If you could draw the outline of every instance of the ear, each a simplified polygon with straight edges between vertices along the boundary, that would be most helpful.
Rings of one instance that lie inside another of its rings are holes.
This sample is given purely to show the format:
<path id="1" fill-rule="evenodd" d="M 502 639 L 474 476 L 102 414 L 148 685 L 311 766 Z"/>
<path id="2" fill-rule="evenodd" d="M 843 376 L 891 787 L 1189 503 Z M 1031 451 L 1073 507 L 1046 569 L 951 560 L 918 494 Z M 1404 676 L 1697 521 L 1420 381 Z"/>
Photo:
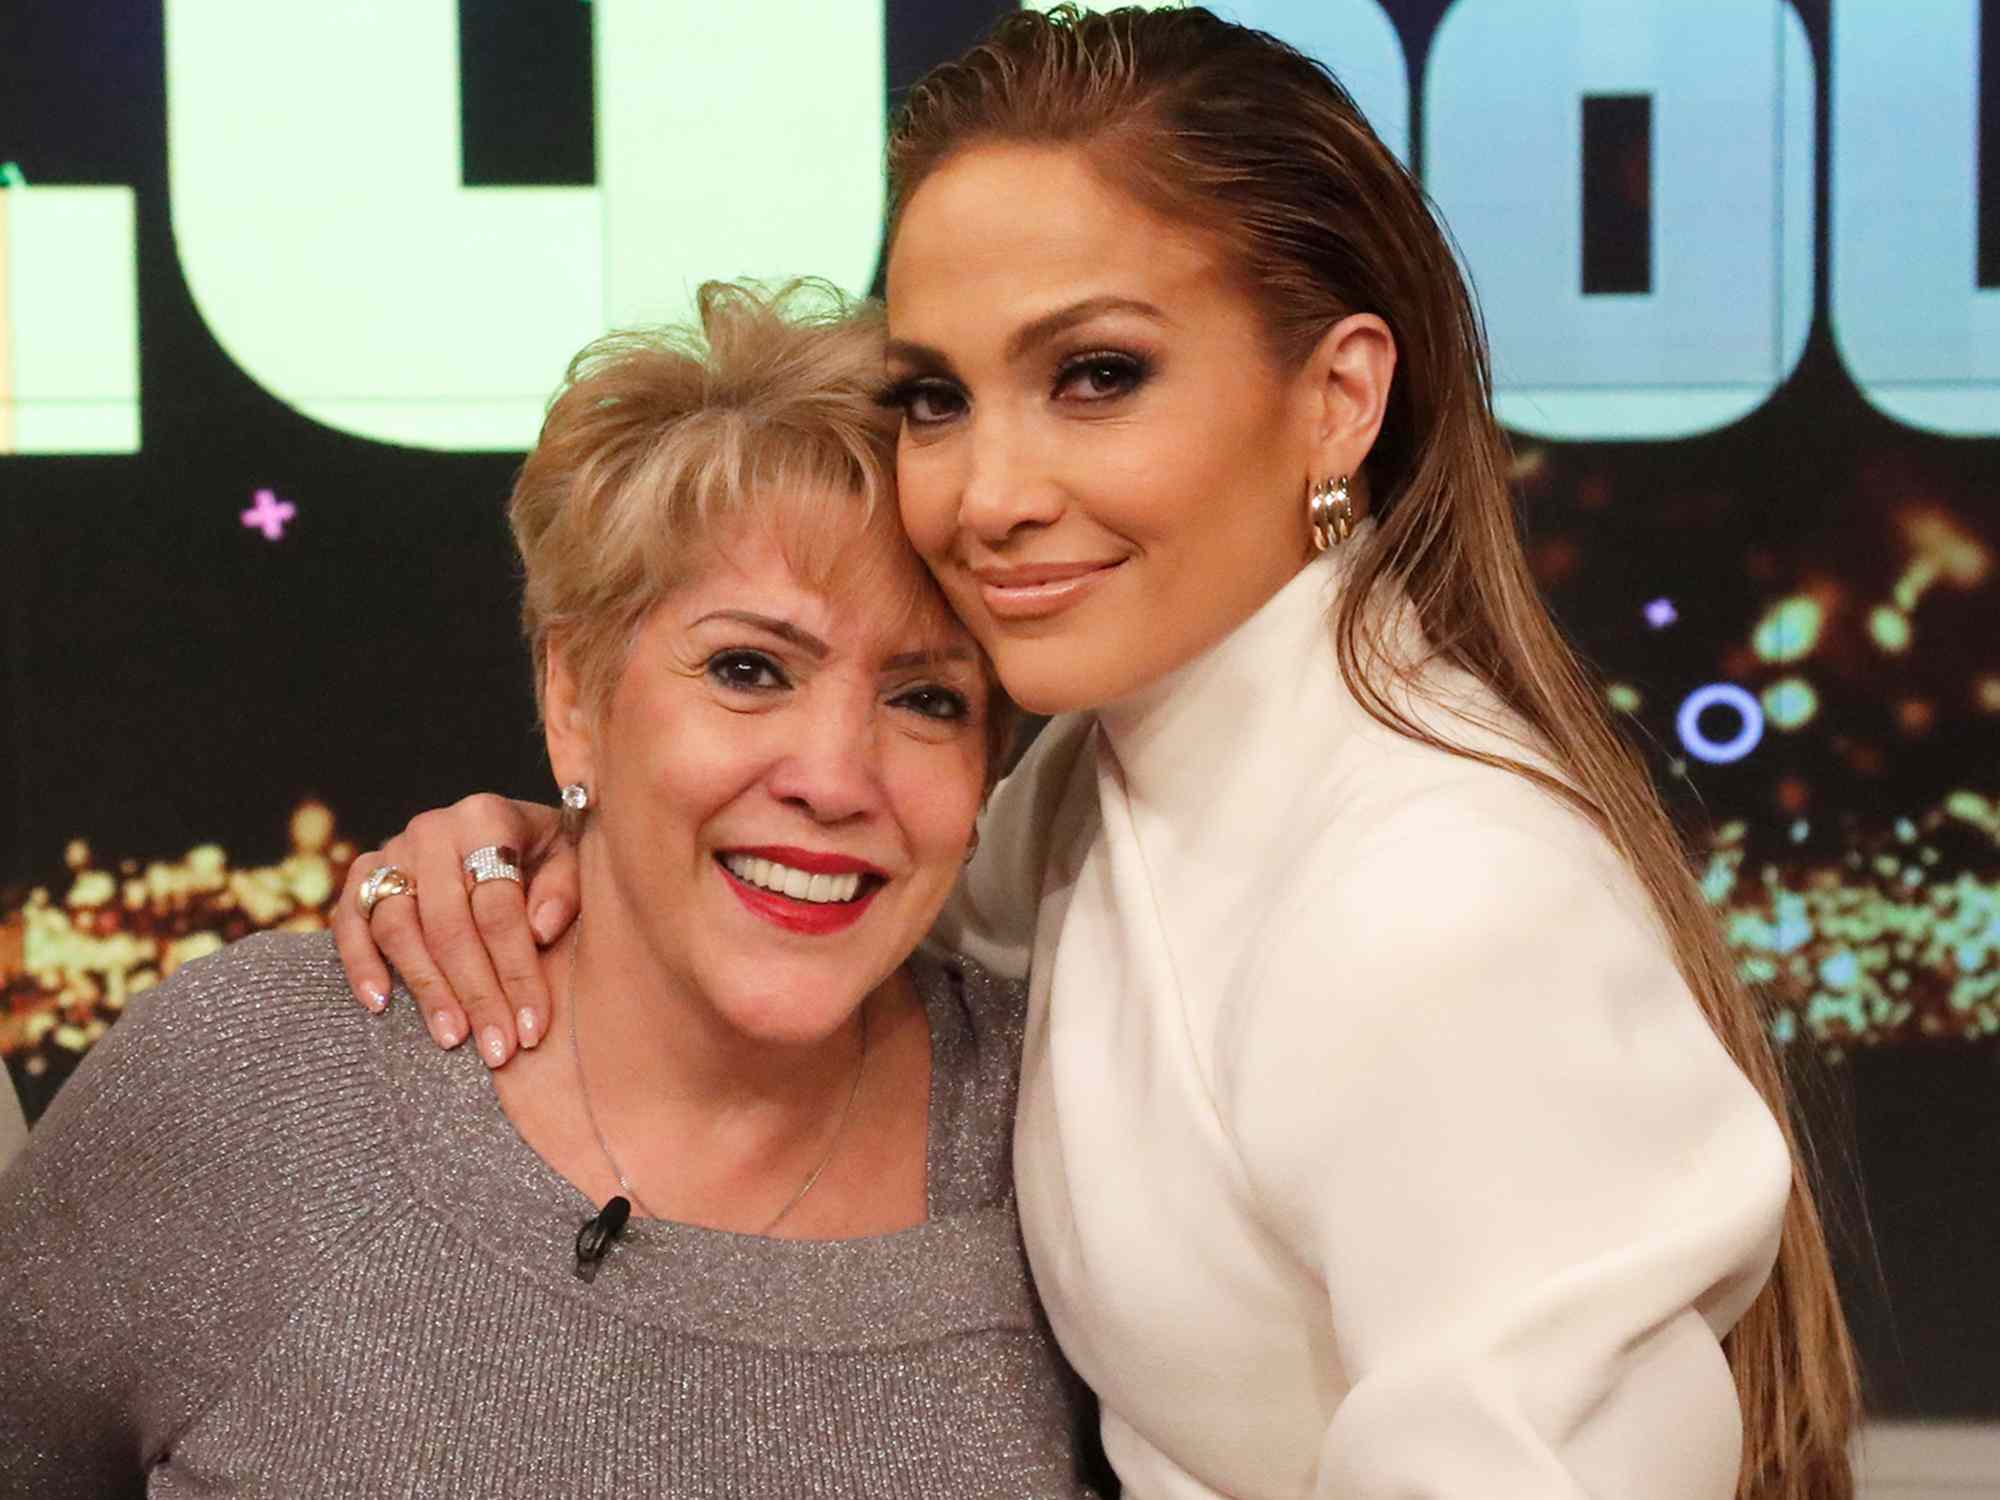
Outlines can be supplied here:
<path id="1" fill-rule="evenodd" d="M 1302 375 L 1313 423 L 1310 483 L 1347 476 L 1358 478 L 1384 419 L 1397 359 L 1394 337 L 1384 319 L 1372 313 L 1355 313 L 1339 320 L 1328 330 L 1309 357 Z M 1357 512 L 1366 512 L 1366 487 L 1357 482 L 1353 488 Z"/>
<path id="2" fill-rule="evenodd" d="M 577 678 L 571 668 L 565 641 L 553 637 L 548 644 L 544 673 L 543 709 L 545 740 L 551 767 L 559 786 L 578 780 L 590 785 L 594 772 L 595 744 L 594 724 L 581 697 Z"/>

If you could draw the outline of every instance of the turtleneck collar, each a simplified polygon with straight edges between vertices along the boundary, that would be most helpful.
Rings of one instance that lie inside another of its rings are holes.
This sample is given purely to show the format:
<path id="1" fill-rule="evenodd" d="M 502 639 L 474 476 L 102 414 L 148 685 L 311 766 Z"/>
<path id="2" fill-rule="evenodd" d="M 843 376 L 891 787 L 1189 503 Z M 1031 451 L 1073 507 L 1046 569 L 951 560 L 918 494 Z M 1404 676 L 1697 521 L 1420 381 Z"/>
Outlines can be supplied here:
<path id="1" fill-rule="evenodd" d="M 1231 788 L 1245 788 L 1262 797 L 1283 799 L 1315 748 L 1330 749 L 1362 713 L 1341 682 L 1332 641 L 1331 614 L 1350 564 L 1367 540 L 1369 522 L 1345 545 L 1315 557 L 1244 622 L 1203 654 L 1128 697 L 1100 709 L 1097 716 L 1127 799 L 1137 806 L 1175 810 L 1180 818 L 1229 802 Z"/>

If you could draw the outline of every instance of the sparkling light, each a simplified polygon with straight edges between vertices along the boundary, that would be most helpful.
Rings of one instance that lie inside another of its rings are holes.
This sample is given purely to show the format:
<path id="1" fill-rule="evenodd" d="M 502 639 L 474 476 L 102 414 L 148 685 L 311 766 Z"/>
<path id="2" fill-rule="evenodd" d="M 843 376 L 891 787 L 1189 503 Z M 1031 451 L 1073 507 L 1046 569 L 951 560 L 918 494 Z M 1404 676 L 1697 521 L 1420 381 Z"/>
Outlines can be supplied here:
<path id="1" fill-rule="evenodd" d="M 1820 602 L 1808 596 L 1798 595 L 1782 600 L 1771 608 L 1755 628 L 1752 638 L 1753 648 L 1761 659 L 1776 663 L 1797 661 L 1808 655 L 1817 644 L 1824 619 L 1824 612 Z"/>
<path id="2" fill-rule="evenodd" d="M 1890 606 L 1882 605 L 1871 611 L 1868 620 L 1869 633 L 1880 649 L 1889 654 L 1900 654 L 1910 647 L 1913 633 L 1911 622 L 1907 614 Z"/>
<path id="3" fill-rule="evenodd" d="M 254 505 L 241 513 L 241 522 L 247 528 L 261 530 L 267 540 L 275 541 L 282 538 L 286 524 L 296 516 L 296 506 L 290 502 L 279 499 L 271 489 L 259 489 L 253 494 Z"/>
<path id="4" fill-rule="evenodd" d="M 1713 764 L 1732 763 L 1750 754 L 1761 740 L 1764 728 L 1764 715 L 1755 697 L 1744 689 L 1731 683 L 1713 683 L 1697 689 L 1684 700 L 1676 716 L 1676 729 L 1687 751 L 1698 759 Z M 1702 730 L 1699 721 L 1705 710 L 1723 706 L 1735 711 L 1740 721 L 1738 731 L 1728 739 L 1716 740 Z"/>
<path id="5" fill-rule="evenodd" d="M 1789 731 L 1799 729 L 1812 720 L 1819 707 L 1818 695 L 1812 685 L 1804 679 L 1796 676 L 1782 679 L 1767 686 L 1760 697 L 1767 721 L 1778 729 Z"/>

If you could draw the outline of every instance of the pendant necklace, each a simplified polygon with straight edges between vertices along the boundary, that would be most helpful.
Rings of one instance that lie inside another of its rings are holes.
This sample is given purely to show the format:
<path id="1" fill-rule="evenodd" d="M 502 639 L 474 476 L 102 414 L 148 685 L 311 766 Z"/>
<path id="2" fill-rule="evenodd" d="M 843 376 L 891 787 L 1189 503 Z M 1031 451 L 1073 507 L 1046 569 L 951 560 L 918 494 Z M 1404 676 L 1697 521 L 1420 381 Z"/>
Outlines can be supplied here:
<path id="1" fill-rule="evenodd" d="M 566 991 L 569 1044 L 585 1117 L 608 1166 L 631 1204 L 648 1217 L 656 1217 L 644 1202 L 621 1167 L 595 1115 L 584 1072 L 577 1035 L 575 993 L 576 970 L 580 965 L 582 919 L 579 915 Z M 766 1237 L 795 1210 L 819 1181 L 841 1141 L 861 1085 L 868 1054 L 868 1025 L 865 1001 L 860 1012 L 860 1053 L 852 1083 L 824 1152 L 792 1196 L 757 1233 Z M 606 1204 L 603 1217 L 613 1217 L 613 1204 Z M 621 1229 L 625 1214 L 618 1212 L 615 1216 Z"/>

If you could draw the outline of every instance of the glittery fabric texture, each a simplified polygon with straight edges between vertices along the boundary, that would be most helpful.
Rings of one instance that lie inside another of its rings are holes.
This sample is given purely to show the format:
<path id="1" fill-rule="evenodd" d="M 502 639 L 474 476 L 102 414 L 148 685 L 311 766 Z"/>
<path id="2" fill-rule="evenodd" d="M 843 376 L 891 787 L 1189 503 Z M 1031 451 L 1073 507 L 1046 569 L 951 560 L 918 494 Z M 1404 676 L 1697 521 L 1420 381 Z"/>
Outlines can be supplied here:
<path id="1" fill-rule="evenodd" d="M 1023 1005 L 1019 989 L 919 959 L 933 1042 L 929 1223 L 895 1235 L 839 1242 L 773 1240 L 650 1221 L 634 1222 L 589 1286 L 572 1275 L 574 1234 L 593 1206 L 515 1136 L 476 1057 L 434 1050 L 407 1002 L 375 1021 L 348 1001 L 328 939 L 253 938 L 188 968 L 136 1003 L 60 1093 L 0 1188 L 0 1496 L 441 1495 L 830 1496 L 1076 1495 L 1077 1388 L 1052 1345 L 1025 1271 L 1007 1159 Z"/>

